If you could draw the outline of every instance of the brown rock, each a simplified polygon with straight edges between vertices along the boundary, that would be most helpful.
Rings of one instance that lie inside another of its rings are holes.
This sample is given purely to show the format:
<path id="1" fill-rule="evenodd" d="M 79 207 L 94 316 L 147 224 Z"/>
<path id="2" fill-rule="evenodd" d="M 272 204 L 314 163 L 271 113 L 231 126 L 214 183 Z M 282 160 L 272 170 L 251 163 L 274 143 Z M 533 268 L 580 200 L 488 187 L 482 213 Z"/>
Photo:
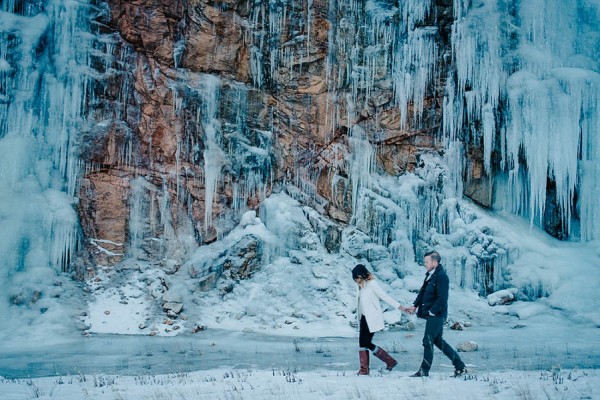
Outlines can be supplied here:
<path id="1" fill-rule="evenodd" d="M 247 81 L 249 76 L 248 54 L 244 48 L 242 22 L 239 15 L 231 11 L 223 11 L 216 7 L 211 6 L 198 1 L 193 1 L 196 5 L 187 9 L 190 13 L 189 24 L 187 32 L 186 51 L 183 60 L 182 66 L 193 71 L 204 72 L 220 72 L 235 76 L 242 81 Z"/>
<path id="2" fill-rule="evenodd" d="M 127 224 L 129 212 L 127 201 L 127 196 L 129 185 L 127 179 L 122 178 L 103 171 L 99 171 L 87 175 L 82 181 L 80 187 L 80 201 L 79 206 L 82 228 L 88 238 L 98 240 L 97 245 L 91 247 L 91 252 L 97 264 L 118 262 L 122 257 L 124 245 L 127 241 Z"/>
<path id="3" fill-rule="evenodd" d="M 138 0 L 129 1 L 121 0 L 109 0 L 112 12 L 112 21 L 117 27 L 124 39 L 131 43 L 142 52 L 152 56 L 167 65 L 173 65 L 173 47 L 175 40 L 176 25 L 183 16 L 183 3 L 172 0 L 152 0 L 148 1 Z"/>

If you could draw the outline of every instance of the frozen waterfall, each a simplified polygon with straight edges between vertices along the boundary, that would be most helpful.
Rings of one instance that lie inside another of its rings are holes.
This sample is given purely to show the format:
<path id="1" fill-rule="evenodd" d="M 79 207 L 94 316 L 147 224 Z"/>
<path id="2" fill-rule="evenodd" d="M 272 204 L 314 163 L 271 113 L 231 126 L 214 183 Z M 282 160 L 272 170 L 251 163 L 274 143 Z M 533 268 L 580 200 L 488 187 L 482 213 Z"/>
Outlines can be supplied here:
<path id="1" fill-rule="evenodd" d="M 75 209 L 75 195 L 80 164 L 77 154 L 77 136 L 86 119 L 85 99 L 89 94 L 89 53 L 93 38 L 89 33 L 89 6 L 86 1 L 73 2 L 51 0 L 45 1 L 3 1 L 0 12 L 0 187 L 0 219 L 2 228 L 0 246 L 1 289 L 5 293 L 14 280 L 26 281 L 42 274 L 41 270 L 66 271 L 79 242 L 78 218 Z M 10 288 L 9 294 L 15 303 L 22 300 Z"/>
<path id="2" fill-rule="evenodd" d="M 474 1 L 458 1 L 454 3 L 455 22 L 452 33 L 454 71 L 448 79 L 451 84 L 446 94 L 444 114 L 444 135 L 450 145 L 456 137 L 469 137 L 483 145 L 485 170 L 490 176 L 492 153 L 498 158 L 495 206 L 526 217 L 534 224 L 542 225 L 547 203 L 548 183 L 555 185 L 556 203 L 560 211 L 560 223 L 566 237 L 579 237 L 583 242 L 600 238 L 600 208 L 596 200 L 600 194 L 599 175 L 600 91 L 600 65 L 597 55 L 599 46 L 600 6 L 594 0 L 552 1 L 515 1 L 498 0 L 490 2 Z M 572 226 L 573 221 L 578 222 L 579 228 Z M 456 169 L 465 167 L 456 163 Z"/>

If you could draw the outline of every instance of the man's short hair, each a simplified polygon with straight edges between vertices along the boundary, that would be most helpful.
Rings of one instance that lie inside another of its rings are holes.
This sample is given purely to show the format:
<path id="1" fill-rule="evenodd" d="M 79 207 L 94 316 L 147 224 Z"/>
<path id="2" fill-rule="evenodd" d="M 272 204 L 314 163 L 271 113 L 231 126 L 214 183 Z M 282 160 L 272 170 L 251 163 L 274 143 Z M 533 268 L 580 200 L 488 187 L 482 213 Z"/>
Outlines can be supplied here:
<path id="1" fill-rule="evenodd" d="M 429 251 L 423 256 L 425 257 L 430 256 L 432 260 L 437 262 L 438 264 L 441 262 L 441 258 L 440 254 L 436 251 Z"/>

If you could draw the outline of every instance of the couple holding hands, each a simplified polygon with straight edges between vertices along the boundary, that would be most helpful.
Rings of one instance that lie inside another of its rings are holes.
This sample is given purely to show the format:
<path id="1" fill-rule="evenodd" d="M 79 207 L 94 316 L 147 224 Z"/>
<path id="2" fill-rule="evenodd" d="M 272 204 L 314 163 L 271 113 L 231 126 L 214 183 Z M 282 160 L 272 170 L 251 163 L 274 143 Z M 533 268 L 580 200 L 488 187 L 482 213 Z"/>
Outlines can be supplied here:
<path id="1" fill-rule="evenodd" d="M 374 333 L 384 328 L 384 322 L 380 303 L 380 299 L 392 306 L 410 314 L 415 314 L 419 317 L 426 319 L 426 324 L 423 339 L 424 354 L 420 369 L 410 377 L 427 377 L 432 364 L 433 358 L 434 345 L 440 349 L 451 361 L 455 368 L 454 377 L 464 375 L 467 371 L 465 365 L 457 353 L 442 337 L 444 323 L 447 317 L 448 307 L 449 279 L 440 262 L 441 258 L 438 252 L 432 251 L 424 254 L 424 262 L 427 273 L 422 286 L 412 306 L 404 307 L 383 291 L 373 276 L 364 265 L 359 264 L 352 271 L 352 277 L 359 287 L 357 313 L 359 321 L 359 354 L 360 364 L 359 375 L 369 375 L 369 351 L 386 364 L 386 368 L 389 372 L 397 365 L 397 361 L 383 349 L 372 342 Z"/>

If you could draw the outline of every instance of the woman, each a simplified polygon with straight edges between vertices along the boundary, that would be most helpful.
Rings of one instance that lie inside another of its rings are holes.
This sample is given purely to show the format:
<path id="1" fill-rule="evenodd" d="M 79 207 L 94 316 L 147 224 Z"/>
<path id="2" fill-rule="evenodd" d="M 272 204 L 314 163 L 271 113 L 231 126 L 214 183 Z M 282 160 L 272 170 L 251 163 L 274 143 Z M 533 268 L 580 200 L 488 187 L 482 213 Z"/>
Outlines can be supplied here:
<path id="1" fill-rule="evenodd" d="M 395 308 L 404 309 L 400 304 L 384 292 L 371 274 L 364 265 L 358 264 L 352 271 L 352 276 L 359 288 L 357 311 L 359 325 L 359 352 L 360 368 L 357 375 L 369 375 L 369 349 L 377 357 L 381 360 L 386 363 L 386 368 L 389 372 L 397 365 L 397 361 L 381 348 L 373 344 L 372 340 L 375 332 L 382 330 L 384 326 L 383 316 L 380 304 L 381 299 Z"/>

